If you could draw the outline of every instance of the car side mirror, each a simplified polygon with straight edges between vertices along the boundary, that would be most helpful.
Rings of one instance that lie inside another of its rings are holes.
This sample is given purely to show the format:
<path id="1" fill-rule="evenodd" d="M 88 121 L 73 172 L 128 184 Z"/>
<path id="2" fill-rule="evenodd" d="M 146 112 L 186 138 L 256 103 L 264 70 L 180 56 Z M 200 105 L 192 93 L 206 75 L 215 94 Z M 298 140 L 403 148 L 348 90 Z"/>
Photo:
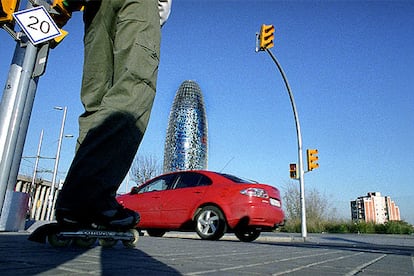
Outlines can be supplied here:
<path id="1" fill-rule="evenodd" d="M 132 188 L 130 193 L 131 195 L 138 194 L 139 189 L 137 188 L 139 187 L 135 186 L 133 187 Z"/>

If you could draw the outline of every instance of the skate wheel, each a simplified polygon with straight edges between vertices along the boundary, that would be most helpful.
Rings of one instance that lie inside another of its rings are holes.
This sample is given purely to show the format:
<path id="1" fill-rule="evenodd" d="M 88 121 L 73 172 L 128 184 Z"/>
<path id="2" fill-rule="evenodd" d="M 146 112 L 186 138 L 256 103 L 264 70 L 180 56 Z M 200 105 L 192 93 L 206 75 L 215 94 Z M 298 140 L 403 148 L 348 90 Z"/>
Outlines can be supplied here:
<path id="1" fill-rule="evenodd" d="M 66 247 L 70 245 L 71 239 L 64 239 L 60 238 L 57 234 L 51 234 L 47 236 L 48 243 L 52 246 L 55 247 Z"/>
<path id="2" fill-rule="evenodd" d="M 139 233 L 136 229 L 132 229 L 127 232 L 133 235 L 133 237 L 132 239 L 128 241 L 124 240 L 122 242 L 125 247 L 130 248 L 135 248 L 135 247 L 138 242 L 139 238 Z"/>
<path id="3" fill-rule="evenodd" d="M 92 237 L 90 238 L 78 238 L 74 239 L 74 244 L 79 247 L 84 248 L 88 248 L 92 247 L 95 243 L 97 239 L 97 238 Z"/>
<path id="4" fill-rule="evenodd" d="M 108 247 L 113 247 L 117 242 L 117 240 L 113 239 L 99 239 L 99 244 L 103 247 L 110 248 Z"/>

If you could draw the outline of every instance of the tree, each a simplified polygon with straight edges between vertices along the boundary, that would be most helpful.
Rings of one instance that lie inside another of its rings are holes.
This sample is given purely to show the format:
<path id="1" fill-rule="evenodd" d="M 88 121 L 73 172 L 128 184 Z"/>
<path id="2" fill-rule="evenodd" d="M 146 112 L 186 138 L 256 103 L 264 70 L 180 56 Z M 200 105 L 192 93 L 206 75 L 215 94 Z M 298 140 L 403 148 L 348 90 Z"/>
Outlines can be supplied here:
<path id="1" fill-rule="evenodd" d="M 313 190 L 308 191 L 306 195 L 305 194 L 306 214 L 309 219 L 319 220 L 326 219 L 327 219 L 327 209 L 329 204 L 328 199 L 320 194 L 316 189 L 311 189 Z"/>
<path id="2" fill-rule="evenodd" d="M 297 187 L 296 189 L 294 185 L 288 185 L 288 187 L 286 191 L 283 196 L 283 203 L 286 213 L 286 218 L 290 220 L 300 220 L 301 218 L 300 192 L 298 188 Z"/>
<path id="3" fill-rule="evenodd" d="M 322 223 L 325 222 L 331 218 L 335 217 L 336 209 L 334 208 L 330 208 L 330 203 L 328 198 L 324 196 L 319 192 L 316 189 L 306 190 L 305 197 L 306 216 L 307 222 L 307 226 L 314 229 L 317 231 L 322 227 Z M 287 221 L 288 226 L 292 226 L 292 229 L 300 228 L 301 219 L 301 215 L 300 194 L 299 187 L 293 184 L 289 184 L 284 194 L 283 199 L 283 203 L 285 210 Z"/>
<path id="4" fill-rule="evenodd" d="M 162 174 L 162 167 L 157 158 L 153 155 L 137 155 L 135 158 L 130 171 L 130 176 L 132 181 L 139 185 L 152 178 L 161 174 Z"/>

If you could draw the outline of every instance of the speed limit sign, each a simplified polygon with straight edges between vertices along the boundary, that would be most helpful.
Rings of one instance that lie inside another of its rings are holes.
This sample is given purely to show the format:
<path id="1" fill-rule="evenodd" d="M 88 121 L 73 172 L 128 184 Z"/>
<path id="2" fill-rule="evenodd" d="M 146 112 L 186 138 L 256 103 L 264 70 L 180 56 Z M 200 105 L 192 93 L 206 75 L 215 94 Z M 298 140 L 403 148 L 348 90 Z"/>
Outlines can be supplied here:
<path id="1" fill-rule="evenodd" d="M 29 39 L 34 45 L 50 40 L 61 35 L 60 31 L 56 24 L 43 6 L 40 6 L 20 11 L 13 14 L 13 15 L 17 22 Z"/>

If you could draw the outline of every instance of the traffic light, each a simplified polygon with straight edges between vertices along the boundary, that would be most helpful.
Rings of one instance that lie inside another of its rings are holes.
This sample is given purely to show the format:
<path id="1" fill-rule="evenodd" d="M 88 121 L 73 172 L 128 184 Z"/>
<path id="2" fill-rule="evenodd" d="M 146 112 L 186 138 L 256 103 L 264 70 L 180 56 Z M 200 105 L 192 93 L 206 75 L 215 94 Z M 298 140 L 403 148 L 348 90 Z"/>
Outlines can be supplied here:
<path id="1" fill-rule="evenodd" d="M 293 163 L 289 165 L 290 169 L 290 178 L 295 179 L 297 179 L 297 173 L 296 164 L 293 164 Z"/>
<path id="2" fill-rule="evenodd" d="M 1 0 L 0 5 L 0 25 L 7 24 L 11 23 L 13 20 L 13 16 L 12 14 L 18 10 L 20 0 Z"/>
<path id="3" fill-rule="evenodd" d="M 260 42 L 260 50 L 265 50 L 273 47 L 274 45 L 274 33 L 275 29 L 273 25 L 267 25 L 263 24 L 261 27 L 259 38 Z"/>
<path id="4" fill-rule="evenodd" d="M 71 17 L 72 13 L 72 9 L 71 11 L 69 4 L 69 1 L 65 0 L 53 0 L 53 5 L 52 3 L 51 8 L 55 10 L 58 14 L 54 14 L 52 13 L 51 15 L 58 26 L 60 27 L 64 26 Z"/>
<path id="5" fill-rule="evenodd" d="M 313 171 L 311 170 L 315 169 L 319 167 L 319 164 L 317 163 L 318 159 L 317 153 L 318 155 L 318 150 L 316 149 L 307 149 L 307 161 L 308 171 Z"/>

